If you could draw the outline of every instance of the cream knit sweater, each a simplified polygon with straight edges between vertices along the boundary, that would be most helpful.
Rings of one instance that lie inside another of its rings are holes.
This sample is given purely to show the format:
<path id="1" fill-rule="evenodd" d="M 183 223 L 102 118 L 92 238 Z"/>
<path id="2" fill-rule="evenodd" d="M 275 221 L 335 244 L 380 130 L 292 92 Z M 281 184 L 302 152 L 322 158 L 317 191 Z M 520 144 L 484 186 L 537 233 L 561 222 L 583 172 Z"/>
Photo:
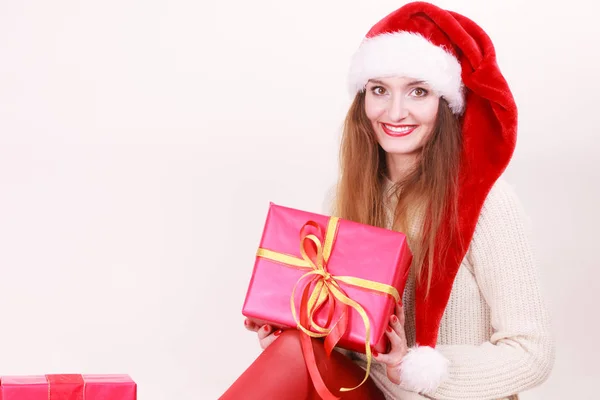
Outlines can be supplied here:
<path id="1" fill-rule="evenodd" d="M 544 304 L 528 231 L 527 219 L 513 190 L 505 181 L 499 180 L 491 190 L 485 202 L 467 253 L 458 271 L 447 307 L 442 319 L 436 349 L 451 361 L 448 379 L 433 393 L 421 395 L 403 390 L 402 385 L 393 384 L 387 377 L 384 365 L 374 362 L 370 375 L 389 400 L 424 399 L 509 399 L 513 395 L 541 384 L 549 376 L 554 360 L 554 343 L 550 331 L 550 319 Z M 414 277 L 411 273 L 403 297 L 406 315 L 405 329 L 409 346 L 413 346 L 415 337 L 414 316 Z M 364 368 L 367 364 L 363 354 L 350 353 L 351 357 Z M 390 211 L 396 206 L 389 204 Z"/>

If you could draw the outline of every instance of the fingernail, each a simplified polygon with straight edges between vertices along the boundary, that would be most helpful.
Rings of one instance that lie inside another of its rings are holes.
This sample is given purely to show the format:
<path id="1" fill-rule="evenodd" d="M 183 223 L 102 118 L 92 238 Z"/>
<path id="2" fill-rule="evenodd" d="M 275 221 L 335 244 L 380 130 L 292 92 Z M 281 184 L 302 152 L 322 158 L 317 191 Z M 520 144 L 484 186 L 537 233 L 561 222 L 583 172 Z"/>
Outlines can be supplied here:
<path id="1" fill-rule="evenodd" d="M 398 322 L 398 318 L 394 315 L 392 315 L 391 320 L 392 323 L 395 324 Z"/>
<path id="2" fill-rule="evenodd" d="M 392 332 L 392 329 L 389 325 L 386 330 L 390 333 Z"/>
<path id="3" fill-rule="evenodd" d="M 282 332 L 282 330 L 280 329 L 278 330 L 275 332 L 274 331 L 274 336 L 276 336 L 276 337 L 280 335 Z"/>
<path id="4" fill-rule="evenodd" d="M 263 328 L 265 332 L 268 332 L 270 330 L 269 326 L 265 325 Z"/>
<path id="5" fill-rule="evenodd" d="M 246 318 L 244 321 L 244 325 L 247 326 L 249 322 Z"/>
<path id="6" fill-rule="evenodd" d="M 375 350 L 372 350 L 372 353 L 374 357 L 378 357 L 379 353 Z"/>

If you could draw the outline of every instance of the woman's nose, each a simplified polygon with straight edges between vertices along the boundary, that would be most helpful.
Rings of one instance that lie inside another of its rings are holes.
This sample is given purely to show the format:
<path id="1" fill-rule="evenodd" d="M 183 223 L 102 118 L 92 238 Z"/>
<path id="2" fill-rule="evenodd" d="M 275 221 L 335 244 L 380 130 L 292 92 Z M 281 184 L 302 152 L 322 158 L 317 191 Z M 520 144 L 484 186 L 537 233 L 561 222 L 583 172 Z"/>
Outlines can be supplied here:
<path id="1" fill-rule="evenodd" d="M 402 120 L 408 116 L 408 110 L 402 96 L 393 96 L 392 101 L 388 102 L 389 106 L 387 111 L 390 122 L 397 122 Z"/>

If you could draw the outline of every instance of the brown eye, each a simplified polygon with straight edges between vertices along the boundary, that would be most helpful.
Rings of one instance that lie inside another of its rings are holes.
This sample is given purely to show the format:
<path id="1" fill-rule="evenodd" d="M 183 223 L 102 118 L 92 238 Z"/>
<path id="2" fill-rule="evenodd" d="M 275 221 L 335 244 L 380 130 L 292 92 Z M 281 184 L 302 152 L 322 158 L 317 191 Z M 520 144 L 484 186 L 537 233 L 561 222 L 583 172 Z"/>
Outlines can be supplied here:
<path id="1" fill-rule="evenodd" d="M 423 97 L 427 95 L 428 93 L 428 91 L 422 88 L 415 88 L 413 92 L 415 96 L 419 97 Z"/>
<path id="2" fill-rule="evenodd" d="M 376 95 L 382 95 L 386 93 L 385 88 L 384 88 L 380 86 L 375 86 L 370 90 Z"/>

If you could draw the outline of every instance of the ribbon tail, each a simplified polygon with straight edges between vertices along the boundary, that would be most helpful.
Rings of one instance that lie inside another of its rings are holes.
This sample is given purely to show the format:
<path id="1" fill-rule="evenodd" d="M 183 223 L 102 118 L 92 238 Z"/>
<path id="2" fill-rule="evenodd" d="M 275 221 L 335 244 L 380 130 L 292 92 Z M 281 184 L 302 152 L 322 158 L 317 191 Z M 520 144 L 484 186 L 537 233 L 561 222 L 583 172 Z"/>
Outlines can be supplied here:
<path id="1" fill-rule="evenodd" d="M 317 331 L 323 333 L 328 333 L 329 331 L 328 327 L 331 321 L 333 314 L 333 310 L 330 308 L 334 305 L 333 300 L 333 296 L 329 292 L 329 290 L 325 284 L 320 280 L 318 280 L 316 285 L 315 290 L 320 289 L 316 300 L 314 300 L 312 294 L 308 304 L 309 311 L 309 316 L 310 326 Z M 329 305 L 329 314 L 328 319 L 325 325 L 323 326 L 318 325 L 314 320 L 314 317 L 318 310 L 324 305 L 325 301 L 328 301 Z"/>
<path id="2" fill-rule="evenodd" d="M 352 388 L 341 388 L 340 391 L 343 392 L 347 392 L 355 389 L 359 387 L 366 382 L 369 376 L 371 366 L 372 362 L 372 355 L 370 347 L 370 333 L 371 331 L 369 319 L 365 311 L 361 305 L 349 298 L 342 292 L 334 287 L 330 288 L 334 294 L 340 301 L 356 310 L 362 318 L 365 329 L 365 353 L 367 360 L 367 366 L 366 366 L 364 379 L 356 386 Z"/>
<path id="3" fill-rule="evenodd" d="M 349 315 L 348 305 L 343 302 L 336 301 L 336 296 L 332 295 L 329 299 L 333 301 L 332 305 L 330 301 L 330 313 L 329 317 L 331 318 L 334 309 L 339 306 L 342 306 L 341 315 L 335 323 L 330 328 L 329 334 L 324 341 L 324 347 L 328 358 L 337 344 L 346 332 L 348 327 Z M 329 289 L 330 285 L 335 287 L 340 292 L 345 294 L 337 282 L 326 283 Z"/>
<path id="4" fill-rule="evenodd" d="M 325 384 L 318 368 L 315 356 L 311 337 L 306 334 L 300 334 L 301 346 L 306 366 L 313 385 L 320 397 L 324 400 L 339 400 L 339 398 L 332 394 Z M 300 325 L 305 326 L 309 326 L 310 320 L 310 316 L 307 304 L 309 298 L 310 284 L 304 288 L 301 298 L 300 311 Z"/>
<path id="5" fill-rule="evenodd" d="M 319 370 L 318 369 L 313 347 L 311 337 L 305 334 L 300 334 L 302 352 L 304 357 L 305 363 L 315 389 L 319 395 L 324 400 L 339 400 L 327 387 L 324 382 Z M 308 322 L 308 314 L 305 307 L 301 307 L 300 314 L 300 322 L 305 326 Z M 305 302 L 307 295 L 307 291 L 304 291 L 302 298 L 302 302 Z"/>
<path id="6" fill-rule="evenodd" d="M 319 395 L 324 400 L 339 400 L 340 398 L 335 396 L 326 386 L 318 369 L 312 345 L 312 339 L 306 335 L 301 335 L 301 346 L 307 368 L 315 389 Z"/>
<path id="7" fill-rule="evenodd" d="M 310 324 L 307 325 L 307 323 L 310 319 L 309 312 L 307 305 L 308 298 L 310 289 L 310 284 L 306 285 L 302 293 L 300 307 L 300 324 L 303 326 L 309 326 L 310 328 Z"/>
<path id="8" fill-rule="evenodd" d="M 348 306 L 344 305 L 344 309 L 341 316 L 331 329 L 329 335 L 325 338 L 324 343 L 324 347 L 328 358 L 339 341 L 346 332 L 348 325 L 348 319 L 349 319 L 347 307 Z"/>
<path id="9" fill-rule="evenodd" d="M 329 297 L 328 295 L 328 317 L 326 323 L 325 322 L 325 327 L 329 328 L 330 325 L 332 321 L 335 309 L 335 300 L 334 296 L 330 295 Z"/>

